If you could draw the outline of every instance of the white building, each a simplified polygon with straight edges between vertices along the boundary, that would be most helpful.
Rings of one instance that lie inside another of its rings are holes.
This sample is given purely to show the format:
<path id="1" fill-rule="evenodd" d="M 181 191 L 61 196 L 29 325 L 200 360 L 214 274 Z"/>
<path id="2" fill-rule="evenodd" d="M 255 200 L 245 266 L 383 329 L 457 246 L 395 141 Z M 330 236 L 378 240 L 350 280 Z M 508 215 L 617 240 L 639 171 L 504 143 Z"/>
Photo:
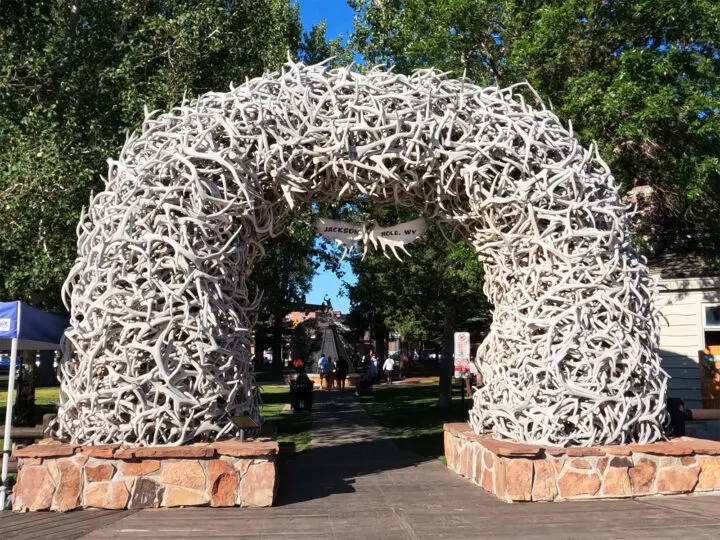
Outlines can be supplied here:
<path id="1" fill-rule="evenodd" d="M 660 354 L 664 368 L 671 377 L 668 390 L 668 397 L 678 397 L 684 400 L 686 408 L 702 409 L 698 351 L 709 345 L 720 345 L 720 268 L 709 264 L 696 256 L 684 254 L 669 254 L 651 263 L 651 272 L 660 278 L 660 301 L 661 311 L 665 318 L 661 327 L 660 344 Z"/>

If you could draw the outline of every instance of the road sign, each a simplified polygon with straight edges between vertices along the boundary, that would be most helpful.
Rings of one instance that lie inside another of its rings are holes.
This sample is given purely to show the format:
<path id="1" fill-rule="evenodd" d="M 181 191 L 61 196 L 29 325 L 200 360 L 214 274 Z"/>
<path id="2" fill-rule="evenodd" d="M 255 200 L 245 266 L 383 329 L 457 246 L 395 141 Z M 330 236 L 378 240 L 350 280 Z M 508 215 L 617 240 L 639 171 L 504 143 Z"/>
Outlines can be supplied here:
<path id="1" fill-rule="evenodd" d="M 470 334 L 467 332 L 456 332 L 454 335 L 454 365 L 455 377 L 466 377 L 470 371 Z"/>

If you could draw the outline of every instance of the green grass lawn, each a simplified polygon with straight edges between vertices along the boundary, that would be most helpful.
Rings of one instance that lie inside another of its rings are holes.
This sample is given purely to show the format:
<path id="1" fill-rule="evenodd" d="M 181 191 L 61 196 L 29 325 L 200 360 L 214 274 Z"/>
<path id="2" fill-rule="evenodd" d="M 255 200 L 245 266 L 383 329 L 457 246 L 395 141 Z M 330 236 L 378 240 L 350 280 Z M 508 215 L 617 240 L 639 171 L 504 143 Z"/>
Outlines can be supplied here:
<path id="1" fill-rule="evenodd" d="M 383 428 L 399 447 L 428 458 L 444 460 L 443 424 L 447 422 L 459 422 L 467 420 L 467 410 L 471 409 L 472 401 L 466 397 L 464 407 L 456 384 L 453 388 L 452 406 L 445 408 L 437 407 L 437 384 L 407 385 L 394 384 L 390 386 L 376 385 L 371 395 L 359 398 L 361 403 Z"/>
<path id="2" fill-rule="evenodd" d="M 303 411 L 297 414 L 281 414 L 282 410 L 289 402 L 289 386 L 268 386 L 262 387 L 262 400 L 261 413 L 265 418 L 266 422 L 271 422 L 278 426 L 278 441 L 281 446 L 281 450 L 286 449 L 293 445 L 296 453 L 306 450 L 310 447 L 311 440 L 312 418 L 311 413 Z"/>

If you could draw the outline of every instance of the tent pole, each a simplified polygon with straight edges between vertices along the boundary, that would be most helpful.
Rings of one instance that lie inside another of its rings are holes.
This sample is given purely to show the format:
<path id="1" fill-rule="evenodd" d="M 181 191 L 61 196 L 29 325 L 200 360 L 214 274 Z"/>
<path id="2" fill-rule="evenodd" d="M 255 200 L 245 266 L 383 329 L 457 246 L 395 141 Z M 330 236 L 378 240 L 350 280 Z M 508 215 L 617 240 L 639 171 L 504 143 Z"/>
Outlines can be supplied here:
<path id="1" fill-rule="evenodd" d="M 16 361 L 18 346 L 18 342 L 17 338 L 13 338 L 11 348 L 10 366 L 8 386 L 8 392 L 3 446 L 2 469 L 2 483 L 0 486 L 0 511 L 5 510 L 8 505 L 7 494 L 8 461 L 10 456 L 12 415 L 13 410 L 14 386 L 16 374 Z"/>

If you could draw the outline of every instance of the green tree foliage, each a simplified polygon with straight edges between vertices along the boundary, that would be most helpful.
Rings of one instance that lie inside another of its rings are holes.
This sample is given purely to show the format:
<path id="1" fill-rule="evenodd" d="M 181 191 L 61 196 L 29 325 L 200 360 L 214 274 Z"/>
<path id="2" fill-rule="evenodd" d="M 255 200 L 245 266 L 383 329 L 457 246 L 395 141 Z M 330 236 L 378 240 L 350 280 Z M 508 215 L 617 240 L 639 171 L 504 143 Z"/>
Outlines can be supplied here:
<path id="1" fill-rule="evenodd" d="M 562 119 L 571 121 L 580 139 L 587 145 L 594 140 L 624 189 L 650 185 L 655 191 L 647 238 L 638 238 L 654 250 L 689 248 L 712 254 L 720 244 L 720 220 L 708 218 L 720 212 L 720 4 L 714 0 L 603 0 L 492 1 L 475 0 L 349 0 L 357 14 L 353 45 L 369 64 L 390 63 L 401 71 L 433 66 L 460 77 L 464 73 L 476 83 L 510 85 L 527 79 Z"/>
<path id="2" fill-rule="evenodd" d="M 47 309 L 61 310 L 59 289 L 75 256 L 75 228 L 81 207 L 86 203 L 91 190 L 102 190 L 101 178 L 107 157 L 117 156 L 128 132 L 139 129 L 144 109 L 167 109 L 182 100 L 210 90 L 221 90 L 271 69 L 276 69 L 299 50 L 301 29 L 297 6 L 286 0 L 206 0 L 130 1 L 8 0 L 3 2 L 0 20 L 0 213 L 4 218 L 0 250 L 0 298 L 19 299 Z"/>

